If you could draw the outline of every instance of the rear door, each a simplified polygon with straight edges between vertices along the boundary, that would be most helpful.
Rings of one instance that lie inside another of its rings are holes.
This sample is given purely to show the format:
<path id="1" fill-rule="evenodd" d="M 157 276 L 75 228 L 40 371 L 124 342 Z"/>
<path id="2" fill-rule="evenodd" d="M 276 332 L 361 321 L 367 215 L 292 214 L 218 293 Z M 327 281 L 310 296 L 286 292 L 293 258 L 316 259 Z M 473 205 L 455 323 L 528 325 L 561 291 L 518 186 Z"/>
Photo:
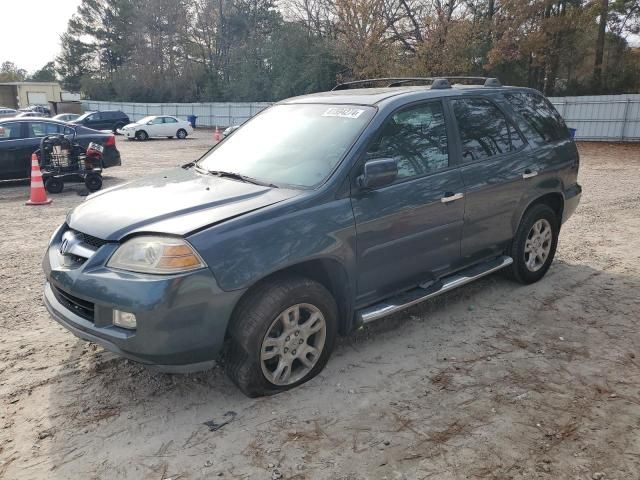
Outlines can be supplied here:
<path id="1" fill-rule="evenodd" d="M 445 121 L 444 104 L 439 100 L 411 105 L 391 114 L 369 147 L 354 173 L 358 175 L 366 159 L 395 158 L 398 164 L 398 178 L 393 184 L 374 190 L 359 190 L 355 184 L 352 188 L 352 205 L 356 222 L 357 240 L 358 282 L 357 303 L 362 306 L 394 293 L 434 279 L 448 271 L 459 261 L 464 201 L 460 194 L 463 189 L 461 174 L 449 155 L 450 132 Z"/>
<path id="2" fill-rule="evenodd" d="M 523 174 L 530 166 L 531 161 L 530 152 L 524 139 L 518 128 L 505 114 L 496 98 L 485 96 L 465 96 L 449 100 L 452 113 L 456 120 L 459 140 L 458 151 L 461 163 L 460 170 L 464 184 L 465 208 L 461 248 L 463 263 L 470 263 L 500 253 L 513 236 L 512 219 L 524 192 Z"/>
<path id="3" fill-rule="evenodd" d="M 30 158 L 30 153 L 28 150 L 29 140 L 25 138 L 26 123 L 20 122 L 7 122 L 0 124 L 0 179 L 4 180 L 20 178 L 28 178 L 30 170 L 28 162 L 25 158 Z"/>
<path id="4" fill-rule="evenodd" d="M 178 122 L 176 118 L 165 116 L 167 117 L 163 117 L 164 125 L 164 131 L 166 136 L 175 136 L 177 132 L 178 128 Z"/>

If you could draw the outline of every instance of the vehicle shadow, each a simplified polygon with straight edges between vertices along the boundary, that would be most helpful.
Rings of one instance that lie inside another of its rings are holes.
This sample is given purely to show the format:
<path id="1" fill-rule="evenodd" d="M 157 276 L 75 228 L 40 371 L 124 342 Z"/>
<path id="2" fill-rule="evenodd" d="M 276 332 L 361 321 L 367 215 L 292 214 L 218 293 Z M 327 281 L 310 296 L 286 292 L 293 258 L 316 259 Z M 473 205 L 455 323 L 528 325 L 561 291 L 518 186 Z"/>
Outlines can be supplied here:
<path id="1" fill-rule="evenodd" d="M 70 478 L 82 471 L 86 477 L 131 478 L 156 477 L 184 474 L 186 478 L 205 478 L 233 466 L 233 460 L 255 468 L 245 455 L 246 450 L 267 433 L 329 417 L 334 419 L 324 427 L 324 434 L 332 440 L 341 435 L 341 428 L 357 415 L 363 430 L 376 429 L 377 417 L 370 412 L 373 398 L 379 405 L 387 405 L 408 390 L 415 393 L 430 388 L 429 371 L 440 366 L 446 357 L 471 358 L 503 354 L 515 347 L 494 333 L 536 327 L 543 336 L 547 331 L 572 331 L 574 335 L 587 335 L 575 326 L 580 320 L 574 315 L 564 315 L 558 304 L 564 302 L 572 309 L 603 287 L 640 285 L 638 278 L 611 273 L 606 270 L 556 260 L 547 276 L 537 284 L 525 286 L 511 282 L 497 273 L 376 322 L 339 340 L 329 365 L 318 377 L 298 388 L 272 397 L 253 399 L 245 397 L 224 374 L 220 366 L 206 372 L 186 375 L 162 374 L 110 354 L 103 354 L 101 348 L 77 340 L 66 362 L 78 365 L 72 373 L 60 376 L 49 389 L 47 410 L 53 433 L 48 445 L 52 469 L 48 478 Z M 409 380 L 393 377 L 398 370 L 425 372 Z M 507 368 L 493 363 L 491 369 Z M 334 440 L 337 455 L 340 443 Z M 209 461 L 211 470 L 202 469 Z"/>

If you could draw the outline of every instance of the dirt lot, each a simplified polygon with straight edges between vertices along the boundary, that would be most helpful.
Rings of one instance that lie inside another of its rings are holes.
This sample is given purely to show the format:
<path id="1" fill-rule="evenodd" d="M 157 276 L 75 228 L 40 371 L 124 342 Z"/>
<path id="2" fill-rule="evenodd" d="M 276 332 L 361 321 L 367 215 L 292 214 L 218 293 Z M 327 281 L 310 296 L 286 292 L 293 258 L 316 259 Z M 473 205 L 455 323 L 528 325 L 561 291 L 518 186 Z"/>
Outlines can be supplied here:
<path id="1" fill-rule="evenodd" d="M 82 201 L 80 184 L 67 189 L 48 207 L 24 207 L 28 192 L 24 184 L 0 185 L 0 291 L 0 477 L 11 479 L 203 479 L 212 477 L 258 479 L 640 479 L 640 334 L 637 324 L 640 314 L 640 145 L 581 144 L 581 181 L 585 192 L 578 212 L 563 228 L 557 258 L 545 280 L 525 288 L 494 275 L 389 318 L 341 341 L 324 373 L 303 387 L 271 398 L 246 399 L 219 370 L 179 377 L 154 373 L 77 339 L 49 319 L 41 299 L 43 276 L 39 264 L 50 234 L 64 219 L 67 211 Z M 156 140 L 141 144 L 118 139 L 124 166 L 107 171 L 105 187 L 135 178 L 155 169 L 177 165 L 198 157 L 212 142 L 210 132 L 200 131 L 187 141 Z M 203 423 L 234 418 L 216 432 Z"/>

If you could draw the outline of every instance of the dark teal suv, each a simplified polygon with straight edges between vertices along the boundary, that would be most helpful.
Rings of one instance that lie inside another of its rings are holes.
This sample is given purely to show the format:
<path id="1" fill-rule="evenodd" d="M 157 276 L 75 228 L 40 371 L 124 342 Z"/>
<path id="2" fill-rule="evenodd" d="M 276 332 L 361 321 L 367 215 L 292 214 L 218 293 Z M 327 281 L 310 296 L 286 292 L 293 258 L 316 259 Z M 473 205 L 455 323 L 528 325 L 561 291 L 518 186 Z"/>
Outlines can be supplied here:
<path id="1" fill-rule="evenodd" d="M 340 85 L 334 91 L 287 99 L 260 113 L 194 163 L 96 193 L 72 211 L 52 237 L 43 264 L 46 275 L 45 304 L 53 317 L 76 335 L 139 362 L 176 372 L 207 368 L 222 351 L 228 376 L 249 396 L 271 394 L 294 387 L 314 377 L 327 363 L 338 335 L 501 269 L 520 283 L 533 283 L 545 275 L 554 257 L 561 225 L 576 210 L 582 190 L 577 181 L 579 161 L 577 149 L 562 118 L 539 92 L 525 88 L 503 87 L 496 79 L 458 78 L 402 78 L 370 80 Z"/>

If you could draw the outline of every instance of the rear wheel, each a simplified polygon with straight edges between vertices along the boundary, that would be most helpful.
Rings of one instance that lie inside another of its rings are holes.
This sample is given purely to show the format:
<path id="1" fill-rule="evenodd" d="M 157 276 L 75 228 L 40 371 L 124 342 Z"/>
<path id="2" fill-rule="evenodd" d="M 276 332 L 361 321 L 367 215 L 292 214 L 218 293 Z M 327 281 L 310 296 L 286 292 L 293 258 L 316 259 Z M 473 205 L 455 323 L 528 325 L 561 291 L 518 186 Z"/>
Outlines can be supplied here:
<path id="1" fill-rule="evenodd" d="M 187 133 L 186 130 L 182 129 L 179 129 L 176 134 L 177 138 L 180 139 L 184 139 L 187 137 Z"/>
<path id="2" fill-rule="evenodd" d="M 274 394 L 297 386 L 311 379 L 324 368 L 332 351 L 337 331 L 337 308 L 334 299 L 327 289 L 318 283 L 302 277 L 285 277 L 260 286 L 240 303 L 230 326 L 230 339 L 226 355 L 225 367 L 228 375 L 245 394 L 251 397 Z"/>
<path id="3" fill-rule="evenodd" d="M 148 140 L 149 136 L 146 131 L 142 130 L 138 131 L 137 131 L 135 135 L 136 139 L 143 141 L 144 141 Z"/>
<path id="4" fill-rule="evenodd" d="M 535 282 L 542 278 L 550 267 L 556 251 L 560 226 L 560 221 L 552 208 L 545 204 L 538 204 L 530 208 L 524 215 L 510 249 L 510 254 L 514 261 L 508 272 L 510 276 L 521 283 L 527 284 Z"/>
<path id="5" fill-rule="evenodd" d="M 57 194 L 62 192 L 64 187 L 64 181 L 60 178 L 50 177 L 45 180 L 44 184 L 45 188 L 49 193 L 53 194 Z"/>

